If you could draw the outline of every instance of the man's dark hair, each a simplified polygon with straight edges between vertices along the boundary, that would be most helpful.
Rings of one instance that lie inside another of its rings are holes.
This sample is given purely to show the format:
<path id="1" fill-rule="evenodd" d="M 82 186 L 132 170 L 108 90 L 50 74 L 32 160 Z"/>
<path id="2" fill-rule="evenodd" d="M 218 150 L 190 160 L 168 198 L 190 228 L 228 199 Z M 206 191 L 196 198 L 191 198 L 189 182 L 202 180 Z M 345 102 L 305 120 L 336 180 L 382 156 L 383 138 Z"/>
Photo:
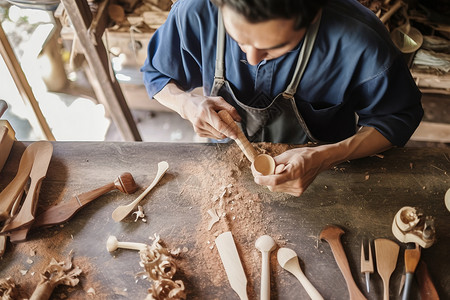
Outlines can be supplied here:
<path id="1" fill-rule="evenodd" d="M 294 29 L 304 28 L 309 26 L 318 12 L 325 4 L 328 0 L 210 0 L 219 7 L 226 6 L 232 9 L 246 18 L 250 23 L 257 23 L 275 19 L 295 19 Z"/>

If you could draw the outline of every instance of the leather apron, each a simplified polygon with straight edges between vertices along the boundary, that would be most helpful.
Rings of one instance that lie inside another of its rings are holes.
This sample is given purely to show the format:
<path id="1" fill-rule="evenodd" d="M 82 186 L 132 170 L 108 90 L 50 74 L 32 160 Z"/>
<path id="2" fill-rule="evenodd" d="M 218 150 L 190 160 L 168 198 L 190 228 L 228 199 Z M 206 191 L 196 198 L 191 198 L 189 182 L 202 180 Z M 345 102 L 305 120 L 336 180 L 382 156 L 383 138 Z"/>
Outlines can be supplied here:
<path id="1" fill-rule="evenodd" d="M 309 141 L 318 142 L 311 134 L 303 118 L 299 112 L 294 97 L 303 74 L 306 68 L 317 34 L 320 23 L 320 17 L 307 31 L 299 55 L 293 76 L 291 81 L 284 92 L 279 94 L 272 100 L 267 95 L 260 93 L 253 98 L 250 102 L 259 104 L 256 108 L 240 102 L 235 96 L 228 81 L 225 78 L 224 73 L 225 29 L 223 23 L 222 16 L 219 10 L 218 15 L 218 25 L 216 55 L 215 75 L 213 86 L 211 92 L 211 96 L 221 96 L 227 102 L 235 107 L 242 119 L 241 126 L 243 131 L 251 142 L 265 142 L 299 144 L 303 144 Z"/>

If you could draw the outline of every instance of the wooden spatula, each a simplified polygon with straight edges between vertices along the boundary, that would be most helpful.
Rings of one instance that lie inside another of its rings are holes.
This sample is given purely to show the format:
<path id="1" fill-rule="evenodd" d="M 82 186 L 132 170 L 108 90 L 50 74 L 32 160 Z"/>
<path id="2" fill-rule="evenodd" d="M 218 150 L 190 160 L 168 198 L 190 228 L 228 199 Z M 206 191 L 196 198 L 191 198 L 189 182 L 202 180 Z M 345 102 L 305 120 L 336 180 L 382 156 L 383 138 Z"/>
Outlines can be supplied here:
<path id="1" fill-rule="evenodd" d="M 19 194 L 23 192 L 24 187 L 29 177 L 30 173 L 35 157 L 37 151 L 39 147 L 40 147 L 38 143 L 33 143 L 26 148 L 22 155 L 19 165 L 18 170 L 15 177 L 8 185 L 0 194 L 0 221 L 10 218 L 10 212 L 14 203 L 17 199 Z"/>
<path id="2" fill-rule="evenodd" d="M 247 278 L 244 271 L 233 237 L 231 232 L 228 231 L 221 234 L 216 238 L 215 243 L 217 247 L 218 251 L 226 272 L 229 281 L 232 288 L 238 295 L 241 300 L 248 300 L 247 289 Z"/>
<path id="3" fill-rule="evenodd" d="M 37 202 L 42 181 L 46 174 L 53 152 L 53 146 L 50 142 L 44 141 L 39 141 L 32 144 L 32 145 L 36 145 L 34 160 L 30 174 L 31 181 L 28 193 L 20 210 L 17 215 L 15 215 L 9 223 L 4 226 L 2 233 L 18 229 L 22 227 L 26 228 L 30 224 L 34 221 L 34 216 L 37 205 Z"/>
<path id="4" fill-rule="evenodd" d="M 377 270 L 379 274 L 383 281 L 384 291 L 383 300 L 389 300 L 389 281 L 392 273 L 396 267 L 399 250 L 399 245 L 393 241 L 386 239 L 376 239 L 374 242 L 375 247 L 376 259 Z"/>

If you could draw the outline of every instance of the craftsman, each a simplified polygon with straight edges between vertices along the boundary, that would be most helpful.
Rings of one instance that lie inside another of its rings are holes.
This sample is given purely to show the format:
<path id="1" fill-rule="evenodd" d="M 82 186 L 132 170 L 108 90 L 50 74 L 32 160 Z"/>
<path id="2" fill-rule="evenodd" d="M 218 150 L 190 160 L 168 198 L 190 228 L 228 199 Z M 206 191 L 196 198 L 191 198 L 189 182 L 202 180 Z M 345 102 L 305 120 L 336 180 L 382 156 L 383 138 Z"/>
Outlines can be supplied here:
<path id="1" fill-rule="evenodd" d="M 148 46 L 148 57 L 143 68 L 145 85 L 150 96 L 191 122 L 198 135 L 214 139 L 235 138 L 237 133 L 230 132 L 216 113 L 220 110 L 226 109 L 235 120 L 240 122 L 250 141 L 298 144 L 315 142 L 315 147 L 302 147 L 287 151 L 275 157 L 277 167 L 275 175 L 262 176 L 252 168 L 255 182 L 273 190 L 300 196 L 321 171 L 328 169 L 343 161 L 369 156 L 396 146 L 404 146 L 422 119 L 421 96 L 400 53 L 392 43 L 385 27 L 373 13 L 355 0 L 212 0 L 214 4 L 208 0 L 179 0 L 173 6 L 166 22 L 155 32 Z M 191 92 L 196 87 L 203 87 L 204 96 Z"/>

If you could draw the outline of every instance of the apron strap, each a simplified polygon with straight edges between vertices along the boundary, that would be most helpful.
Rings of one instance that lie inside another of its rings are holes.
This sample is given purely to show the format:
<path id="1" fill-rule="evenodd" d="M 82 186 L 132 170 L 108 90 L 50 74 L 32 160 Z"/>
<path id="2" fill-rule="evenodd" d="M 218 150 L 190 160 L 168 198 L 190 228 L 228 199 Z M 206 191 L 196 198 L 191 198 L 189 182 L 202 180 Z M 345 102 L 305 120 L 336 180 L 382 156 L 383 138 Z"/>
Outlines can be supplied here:
<path id="1" fill-rule="evenodd" d="M 225 39 L 225 30 L 223 22 L 221 10 L 219 10 L 218 13 L 218 20 L 217 24 L 218 28 L 217 33 L 216 59 L 215 70 L 214 83 L 217 80 L 223 81 L 224 79 L 224 61 Z"/>
<path id="2" fill-rule="evenodd" d="M 311 27 L 307 30 L 302 47 L 300 51 L 296 66 L 293 77 L 291 81 L 283 94 L 284 98 L 292 98 L 296 92 L 300 82 L 309 60 L 314 44 L 318 31 L 321 19 L 321 12 L 319 12 L 319 16 L 317 21 L 311 25 Z"/>

